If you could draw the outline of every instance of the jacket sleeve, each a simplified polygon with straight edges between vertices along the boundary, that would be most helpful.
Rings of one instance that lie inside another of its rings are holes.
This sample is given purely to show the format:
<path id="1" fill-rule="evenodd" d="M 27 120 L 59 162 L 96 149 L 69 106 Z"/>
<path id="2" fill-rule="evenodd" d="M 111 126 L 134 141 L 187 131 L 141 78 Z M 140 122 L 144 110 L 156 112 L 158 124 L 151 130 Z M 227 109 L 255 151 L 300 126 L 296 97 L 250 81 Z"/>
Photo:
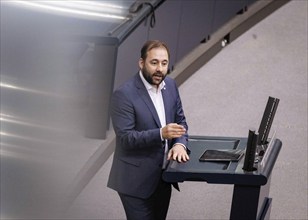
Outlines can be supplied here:
<path id="1" fill-rule="evenodd" d="M 174 88 L 175 94 L 174 94 L 176 101 L 176 110 L 175 119 L 175 123 L 179 124 L 185 127 L 186 131 L 186 133 L 182 136 L 178 138 L 173 139 L 171 143 L 171 147 L 172 146 L 176 143 L 180 143 L 183 144 L 186 148 L 189 153 L 189 150 L 187 146 L 188 140 L 188 127 L 181 100 L 178 89 L 175 84 L 175 81 L 174 83 Z"/>

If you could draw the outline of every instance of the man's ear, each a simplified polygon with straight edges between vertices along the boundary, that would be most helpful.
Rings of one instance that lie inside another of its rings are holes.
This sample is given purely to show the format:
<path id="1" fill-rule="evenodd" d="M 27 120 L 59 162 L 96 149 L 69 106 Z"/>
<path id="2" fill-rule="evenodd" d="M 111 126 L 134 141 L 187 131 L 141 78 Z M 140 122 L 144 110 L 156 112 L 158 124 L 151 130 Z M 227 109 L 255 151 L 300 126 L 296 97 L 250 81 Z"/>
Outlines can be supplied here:
<path id="1" fill-rule="evenodd" d="M 140 57 L 138 64 L 139 64 L 139 68 L 142 69 L 143 69 L 144 65 L 144 60 L 141 58 Z"/>

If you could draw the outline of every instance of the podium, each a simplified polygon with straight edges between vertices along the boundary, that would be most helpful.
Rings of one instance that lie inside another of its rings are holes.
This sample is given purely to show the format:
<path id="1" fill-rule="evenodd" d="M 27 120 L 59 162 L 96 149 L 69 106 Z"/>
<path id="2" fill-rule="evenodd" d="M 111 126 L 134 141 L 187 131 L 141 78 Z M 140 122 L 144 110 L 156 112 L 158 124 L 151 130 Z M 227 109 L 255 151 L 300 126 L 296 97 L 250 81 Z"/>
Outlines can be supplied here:
<path id="1" fill-rule="evenodd" d="M 272 171 L 281 148 L 282 142 L 278 139 L 273 140 L 270 153 L 265 161 L 257 163 L 255 171 L 247 172 L 242 169 L 244 162 L 244 156 L 239 161 L 201 162 L 198 160 L 205 150 L 210 149 L 222 149 L 231 150 L 240 149 L 245 150 L 247 143 L 247 138 L 226 137 L 189 136 L 188 147 L 191 150 L 190 159 L 187 163 L 179 163 L 176 161 L 170 161 L 163 173 L 163 179 L 168 182 L 201 181 L 211 184 L 230 184 L 234 185 L 230 216 L 230 220 L 258 220 L 269 219 L 272 198 L 269 197 L 270 180 Z"/>

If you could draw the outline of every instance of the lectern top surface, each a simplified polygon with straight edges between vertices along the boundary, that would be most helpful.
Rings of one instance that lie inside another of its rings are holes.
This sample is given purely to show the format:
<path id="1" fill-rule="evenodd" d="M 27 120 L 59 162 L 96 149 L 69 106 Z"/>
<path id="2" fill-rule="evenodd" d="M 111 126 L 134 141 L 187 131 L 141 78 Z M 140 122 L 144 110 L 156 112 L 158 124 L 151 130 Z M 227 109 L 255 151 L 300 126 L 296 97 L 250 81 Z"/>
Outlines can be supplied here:
<path id="1" fill-rule="evenodd" d="M 226 150 L 246 150 L 247 138 L 227 137 L 212 137 L 190 136 L 188 143 L 188 148 L 191 150 L 190 159 L 187 163 L 179 163 L 171 160 L 163 174 L 164 180 L 170 182 L 197 181 L 204 181 L 210 183 L 233 184 L 237 184 L 262 185 L 266 184 L 280 150 L 282 144 L 280 140 L 276 139 L 273 147 L 274 149 L 271 154 L 268 162 L 262 169 L 251 172 L 247 172 L 242 169 L 244 162 L 244 156 L 238 161 L 221 161 L 217 162 L 209 161 L 199 161 L 200 156 L 204 153 L 205 150 L 212 149 L 219 150 L 217 149 Z"/>
<path id="2" fill-rule="evenodd" d="M 182 171 L 193 172 L 191 171 L 198 172 L 234 172 L 236 168 L 238 162 L 222 161 L 218 162 L 208 161 L 201 162 L 197 159 L 207 150 L 244 150 L 246 146 L 245 139 L 241 138 L 202 138 L 197 136 L 189 138 L 188 147 L 191 151 L 191 160 L 186 163 L 170 163 L 169 167 L 179 169 Z"/>

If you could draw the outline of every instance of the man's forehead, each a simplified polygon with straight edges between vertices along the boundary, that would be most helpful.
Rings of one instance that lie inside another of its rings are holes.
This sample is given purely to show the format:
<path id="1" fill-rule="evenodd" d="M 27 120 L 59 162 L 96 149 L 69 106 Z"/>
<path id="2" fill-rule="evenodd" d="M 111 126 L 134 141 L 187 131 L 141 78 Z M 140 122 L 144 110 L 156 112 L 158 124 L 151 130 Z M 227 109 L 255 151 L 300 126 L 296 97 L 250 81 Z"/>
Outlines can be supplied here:
<path id="1" fill-rule="evenodd" d="M 160 48 L 154 48 L 148 51 L 147 56 L 150 60 L 156 60 L 165 61 L 163 60 L 167 61 L 169 60 L 168 57 L 168 53 L 166 49 L 162 47 L 158 47 Z"/>

